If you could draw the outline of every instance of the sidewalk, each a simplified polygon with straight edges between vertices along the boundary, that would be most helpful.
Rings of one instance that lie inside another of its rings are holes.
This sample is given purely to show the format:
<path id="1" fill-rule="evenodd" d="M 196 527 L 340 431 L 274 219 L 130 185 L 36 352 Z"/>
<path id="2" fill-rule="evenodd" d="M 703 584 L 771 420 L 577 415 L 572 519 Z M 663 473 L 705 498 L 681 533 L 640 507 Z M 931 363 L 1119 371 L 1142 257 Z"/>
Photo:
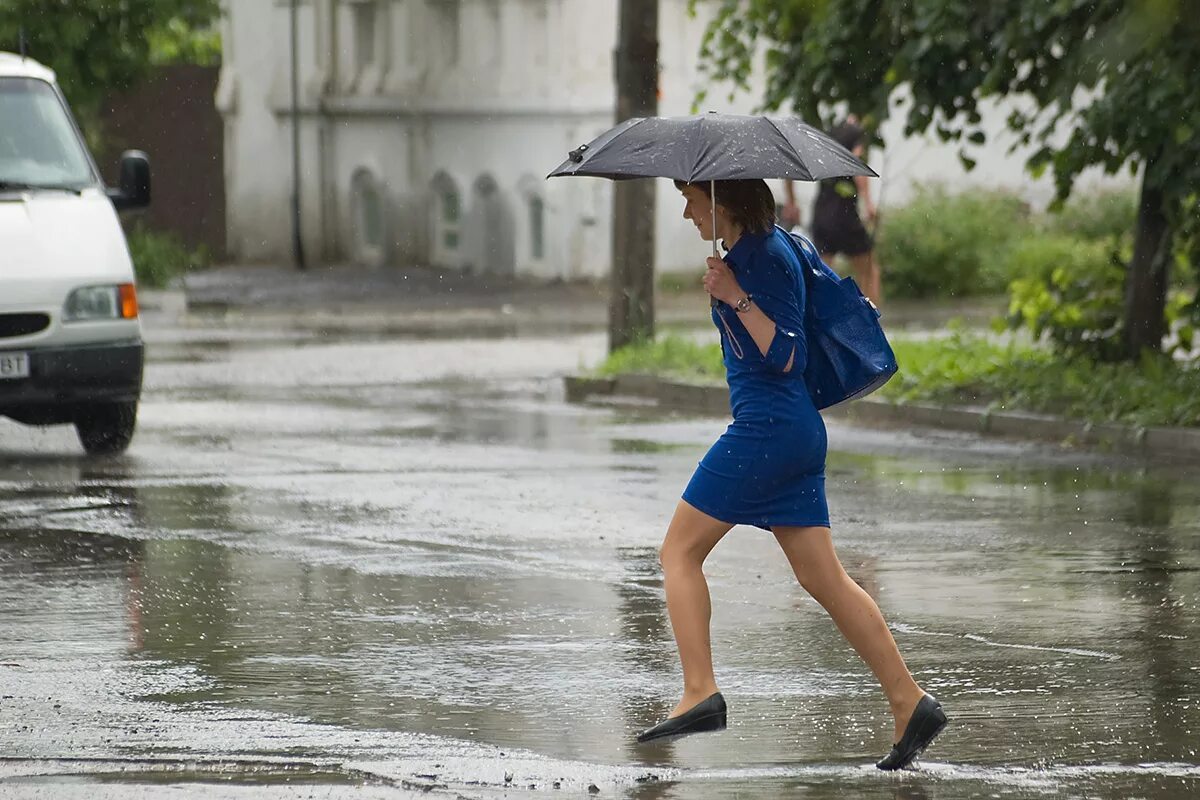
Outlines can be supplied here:
<path id="1" fill-rule="evenodd" d="M 604 330 L 608 324 L 610 289 L 605 281 L 539 281 L 508 276 L 474 275 L 426 267 L 368 269 L 351 266 L 317 266 L 303 272 L 280 265 L 230 265 L 187 274 L 182 292 L 187 313 L 230 316 L 256 326 L 276 323 L 320 327 L 357 327 L 413 333 L 486 335 L 540 329 L 567 331 Z M 981 300 L 938 302 L 898 302 L 883 309 L 887 328 L 937 329 L 956 316 L 980 326 L 1003 310 L 1001 299 L 988 298 Z M 694 289 L 660 290 L 656 295 L 655 314 L 657 325 L 703 327 L 710 324 L 709 302 L 697 274 Z M 173 308 L 172 293 L 145 292 L 148 302 L 164 297 Z"/>

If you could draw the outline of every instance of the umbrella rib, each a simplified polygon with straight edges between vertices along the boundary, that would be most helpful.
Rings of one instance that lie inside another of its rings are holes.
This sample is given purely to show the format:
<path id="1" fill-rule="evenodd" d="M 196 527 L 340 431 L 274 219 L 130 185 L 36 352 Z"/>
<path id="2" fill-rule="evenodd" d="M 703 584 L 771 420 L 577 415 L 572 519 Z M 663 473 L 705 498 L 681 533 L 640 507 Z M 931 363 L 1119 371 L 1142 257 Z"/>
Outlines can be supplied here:
<path id="1" fill-rule="evenodd" d="M 702 115 L 696 128 L 696 136 L 699 140 L 693 148 L 692 161 L 689 172 L 688 181 L 689 183 L 694 181 L 699 170 L 699 163 L 703 149 L 701 145 L 705 140 L 703 133 L 703 129 L 708 115 Z"/>
<path id="2" fill-rule="evenodd" d="M 765 120 L 777 131 L 787 145 L 788 144 L 794 151 L 796 149 L 787 136 L 778 125 L 775 120 L 768 116 L 763 115 Z M 805 180 L 812 180 L 813 178 L 811 171 L 805 168 L 806 175 L 796 179 Z"/>

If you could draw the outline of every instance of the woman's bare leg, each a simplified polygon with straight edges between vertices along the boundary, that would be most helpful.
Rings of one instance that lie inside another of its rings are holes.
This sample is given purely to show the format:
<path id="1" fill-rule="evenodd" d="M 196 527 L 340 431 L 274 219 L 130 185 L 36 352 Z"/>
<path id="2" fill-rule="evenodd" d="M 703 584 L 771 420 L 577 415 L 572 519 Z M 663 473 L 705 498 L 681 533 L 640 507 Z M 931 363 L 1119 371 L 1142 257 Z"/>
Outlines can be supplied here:
<path id="1" fill-rule="evenodd" d="M 711 517 L 681 500 L 676 508 L 660 551 L 668 611 L 680 656 L 684 680 L 683 698 L 669 716 L 676 717 L 718 691 L 713 671 L 710 638 L 711 601 L 702 566 L 707 556 L 732 526 Z"/>
<path id="2" fill-rule="evenodd" d="M 777 527 L 773 531 L 799 582 L 828 612 L 841 632 L 877 677 L 888 699 L 895 722 L 895 741 L 899 740 L 916 705 L 924 693 L 912 677 L 874 600 L 846 574 L 835 552 L 830 530 L 823 527 Z"/>
<path id="3" fill-rule="evenodd" d="M 873 250 L 868 252 L 850 257 L 856 281 L 865 295 L 878 307 L 882 308 L 881 280 L 879 266 L 875 260 Z"/>

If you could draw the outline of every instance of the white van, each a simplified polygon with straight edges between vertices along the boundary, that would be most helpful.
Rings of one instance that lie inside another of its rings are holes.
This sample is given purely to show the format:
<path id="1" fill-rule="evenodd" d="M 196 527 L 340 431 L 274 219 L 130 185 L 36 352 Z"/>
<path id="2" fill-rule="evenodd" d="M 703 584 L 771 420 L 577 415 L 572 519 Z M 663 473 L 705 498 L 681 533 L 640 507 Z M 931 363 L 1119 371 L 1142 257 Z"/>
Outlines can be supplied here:
<path id="1" fill-rule="evenodd" d="M 119 190 L 106 188 L 50 70 L 30 59 L 0 51 L 0 413 L 26 425 L 73 424 L 88 454 L 120 453 L 128 446 L 133 434 L 142 381 L 143 345 L 133 267 L 116 211 L 144 207 L 150 200 L 149 164 L 143 153 L 131 150 L 122 155 Z"/>

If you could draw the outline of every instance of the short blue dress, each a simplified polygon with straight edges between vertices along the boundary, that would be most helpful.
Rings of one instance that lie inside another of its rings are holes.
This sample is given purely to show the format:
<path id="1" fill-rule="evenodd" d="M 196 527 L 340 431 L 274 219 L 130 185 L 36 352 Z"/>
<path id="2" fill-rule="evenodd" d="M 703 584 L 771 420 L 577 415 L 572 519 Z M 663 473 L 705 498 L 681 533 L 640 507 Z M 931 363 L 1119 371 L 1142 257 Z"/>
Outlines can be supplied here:
<path id="1" fill-rule="evenodd" d="M 764 357 L 732 306 L 719 301 L 711 313 L 720 334 L 729 390 L 733 421 L 700 462 L 682 496 L 686 502 L 706 514 L 729 524 L 747 524 L 770 530 L 777 526 L 829 526 L 824 471 L 828 439 L 824 423 L 802 380 L 808 354 L 804 330 L 805 286 L 799 262 L 783 229 L 775 227 L 767 233 L 743 234 L 724 258 L 742 288 L 776 325 L 776 334 Z"/>

